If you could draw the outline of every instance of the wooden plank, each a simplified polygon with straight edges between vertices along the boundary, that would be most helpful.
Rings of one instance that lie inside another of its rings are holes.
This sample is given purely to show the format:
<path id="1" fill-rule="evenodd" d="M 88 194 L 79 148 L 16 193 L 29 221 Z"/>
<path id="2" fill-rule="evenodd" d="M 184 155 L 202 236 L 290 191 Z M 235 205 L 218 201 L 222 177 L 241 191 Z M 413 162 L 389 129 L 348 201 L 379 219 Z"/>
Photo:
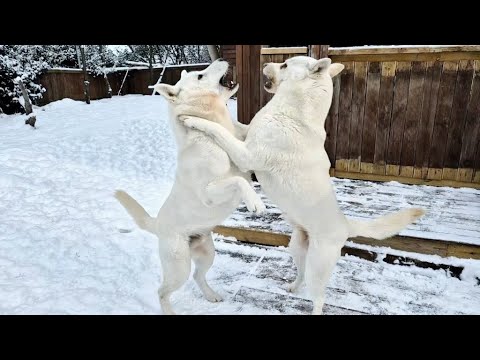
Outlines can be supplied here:
<path id="1" fill-rule="evenodd" d="M 473 179 L 474 170 L 472 169 L 459 168 L 458 171 L 456 181 L 465 182 L 471 182 Z"/>
<path id="2" fill-rule="evenodd" d="M 237 59 L 236 59 L 239 83 L 241 84 L 238 95 L 237 114 L 238 112 L 238 121 L 243 123 L 248 124 L 260 108 L 260 89 L 261 83 L 260 72 L 260 45 L 237 45 Z"/>
<path id="3" fill-rule="evenodd" d="M 442 175 L 442 179 L 451 180 L 456 180 L 457 178 L 458 169 L 454 168 L 443 168 Z"/>
<path id="4" fill-rule="evenodd" d="M 442 178 L 443 169 L 435 168 L 428 168 L 427 177 L 427 179 L 434 180 L 441 180 Z"/>
<path id="5" fill-rule="evenodd" d="M 399 174 L 400 177 L 413 177 L 414 170 L 413 166 L 405 166 L 401 165 L 400 167 Z"/>
<path id="6" fill-rule="evenodd" d="M 480 246 L 476 245 L 456 243 L 442 240 L 433 240 L 415 237 L 410 237 L 397 235 L 383 240 L 378 240 L 362 237 L 349 238 L 348 240 L 354 243 L 359 244 L 377 247 L 389 247 L 393 249 L 421 254 L 438 255 L 443 257 L 454 256 L 461 258 L 465 258 L 480 259 Z M 213 231 L 224 236 L 232 236 L 241 241 L 265 245 L 278 246 L 288 246 L 290 240 L 290 236 L 285 234 L 263 231 L 241 228 L 222 226 L 216 226 Z"/>
<path id="7" fill-rule="evenodd" d="M 374 172 L 374 164 L 372 163 L 361 162 L 360 168 L 360 172 L 364 173 L 371 174 Z"/>
<path id="8" fill-rule="evenodd" d="M 348 172 L 360 172 L 360 164 L 362 140 L 363 119 L 364 117 L 367 75 L 367 63 L 361 62 L 354 62 L 354 69 L 353 91 L 352 100 L 352 111 L 349 136 L 350 136 L 349 143 L 349 154 L 348 158 L 350 159 Z"/>
<path id="9" fill-rule="evenodd" d="M 269 48 L 261 48 L 261 53 L 262 55 L 281 54 L 302 54 L 306 55 L 308 52 L 308 47 L 271 47 Z"/>
<path id="10" fill-rule="evenodd" d="M 381 75 L 381 64 L 377 62 L 368 63 L 368 71 L 366 95 L 365 112 L 363 123 L 362 135 L 361 158 L 362 163 L 360 171 L 372 173 L 373 171 L 373 166 L 371 167 L 362 166 L 366 163 L 374 163 L 375 147 L 375 140 L 378 115 L 379 96 Z"/>
<path id="11" fill-rule="evenodd" d="M 383 182 L 392 181 L 396 181 L 405 184 L 439 186 L 443 187 L 448 186 L 457 188 L 464 187 L 480 189 L 480 184 L 471 182 L 464 182 L 441 179 L 441 176 L 443 169 L 430 169 L 435 170 L 441 175 L 436 179 L 427 179 L 426 176 L 421 178 L 409 177 L 402 177 L 394 175 L 369 174 L 367 173 L 352 173 L 343 170 L 335 169 L 333 176 L 339 178 L 343 178 Z M 467 169 L 473 171 L 471 169 Z"/>
<path id="12" fill-rule="evenodd" d="M 475 172 L 473 179 L 473 182 L 478 183 L 480 183 L 480 140 L 477 144 L 477 148 L 474 166 Z"/>
<path id="13" fill-rule="evenodd" d="M 311 45 L 310 50 L 310 54 L 308 55 L 316 59 L 320 59 L 323 58 L 328 57 L 328 53 L 329 45 Z"/>
<path id="14" fill-rule="evenodd" d="M 396 66 L 396 62 L 386 62 L 381 64 L 381 78 L 378 105 L 378 116 L 375 141 L 374 166 L 373 170 L 375 174 L 385 174 L 386 155 L 392 110 L 394 87 L 394 78 Z"/>
<path id="15" fill-rule="evenodd" d="M 479 184 L 480 182 L 480 171 L 478 170 L 476 170 L 475 173 L 474 177 L 472 181 L 472 183 Z"/>
<path id="16" fill-rule="evenodd" d="M 339 107 L 338 116 L 338 120 L 336 142 L 336 163 L 335 167 L 337 168 L 338 160 L 348 159 L 348 149 L 350 125 L 352 110 L 352 96 L 354 72 L 354 63 L 350 62 L 348 63 L 344 63 L 345 68 L 340 75 Z"/>
<path id="17" fill-rule="evenodd" d="M 325 128 L 327 136 L 325 143 L 325 149 L 328 155 L 331 165 L 334 166 L 336 157 L 335 158 L 336 149 L 337 131 L 339 108 L 340 84 L 340 76 L 333 77 L 333 93 L 332 104 L 329 111 L 325 124 Z"/>
<path id="18" fill-rule="evenodd" d="M 354 61 L 363 62 L 386 62 L 393 61 L 402 62 L 423 61 L 427 62 L 432 61 L 448 61 L 471 60 L 480 60 L 480 51 L 475 52 L 452 52 L 430 53 L 426 53 L 410 54 L 406 53 L 400 54 L 355 54 L 349 55 L 345 54 L 341 55 L 330 55 L 331 61 L 340 62 Z"/>
<path id="19" fill-rule="evenodd" d="M 398 175 L 400 162 L 406 111 L 407 107 L 408 95 L 410 76 L 411 64 L 407 62 L 397 63 L 395 78 L 394 99 L 393 99 L 391 123 L 388 143 L 386 161 L 387 166 L 386 171 L 386 175 Z M 396 169 L 398 166 L 398 173 Z"/>
<path id="20" fill-rule="evenodd" d="M 415 152 L 418 129 L 421 121 L 424 89 L 423 89 L 425 77 L 426 67 L 424 62 L 413 62 L 412 67 L 408 93 L 407 108 L 405 118 L 405 124 L 402 143 L 400 165 L 401 163 L 400 176 L 413 177 L 413 167 L 415 163 Z"/>
<path id="21" fill-rule="evenodd" d="M 340 160 L 336 160 L 335 165 L 335 174 L 337 170 L 340 171 L 348 171 L 349 160 L 347 159 L 338 159 Z"/>
<path id="22" fill-rule="evenodd" d="M 385 169 L 385 174 L 389 176 L 399 176 L 400 170 L 400 166 L 398 165 L 394 165 L 386 164 Z"/>
<path id="23" fill-rule="evenodd" d="M 462 138 L 464 135 L 465 124 L 467 109 L 469 101 L 474 72 L 474 62 L 463 60 L 459 62 L 456 84 L 451 113 L 451 117 L 447 143 L 446 147 L 444 164 L 445 168 L 455 169 L 459 167 L 462 147 Z M 450 170 L 444 169 L 443 177 L 446 179 L 455 180 L 459 174 Z"/>
<path id="24" fill-rule="evenodd" d="M 230 236 L 234 237 L 238 240 L 248 242 L 265 245 L 280 246 L 288 246 L 290 240 L 290 236 L 285 234 L 262 231 L 242 228 L 230 227 L 219 225 L 221 226 L 216 226 L 213 230 L 213 232 L 220 234 L 224 236 Z"/>
<path id="25" fill-rule="evenodd" d="M 451 109 L 452 111 L 453 97 L 456 83 L 458 62 L 444 62 L 440 83 L 436 113 L 433 134 L 433 139 L 430 146 L 429 163 L 428 168 L 443 168 L 444 164 L 445 144 L 446 144 L 449 130 Z"/>
<path id="26" fill-rule="evenodd" d="M 440 84 L 440 80 L 443 64 L 440 62 L 426 63 L 426 73 L 423 91 L 423 103 L 421 121 L 417 134 L 415 156 L 415 168 L 420 170 L 414 171 L 414 174 L 420 174 L 421 178 L 426 179 L 428 172 L 428 164 L 430 148 L 432 137 L 438 99 L 438 92 Z"/>
<path id="27" fill-rule="evenodd" d="M 459 163 L 459 168 L 469 169 L 473 169 L 475 165 L 475 159 L 476 147 L 478 146 L 480 133 L 480 61 L 474 61 L 474 76 L 472 81 L 469 100 L 467 106 L 464 129 L 462 139 L 462 146 Z M 472 173 L 472 180 L 474 176 Z"/>
<path id="28" fill-rule="evenodd" d="M 480 45 L 462 45 L 460 46 L 454 45 L 450 46 L 428 47 L 417 46 L 417 47 L 365 47 L 343 48 L 329 47 L 329 56 L 338 55 L 349 55 L 372 54 L 383 54 L 428 53 L 451 52 L 457 52 L 464 51 L 468 52 L 475 51 L 480 51 Z"/>

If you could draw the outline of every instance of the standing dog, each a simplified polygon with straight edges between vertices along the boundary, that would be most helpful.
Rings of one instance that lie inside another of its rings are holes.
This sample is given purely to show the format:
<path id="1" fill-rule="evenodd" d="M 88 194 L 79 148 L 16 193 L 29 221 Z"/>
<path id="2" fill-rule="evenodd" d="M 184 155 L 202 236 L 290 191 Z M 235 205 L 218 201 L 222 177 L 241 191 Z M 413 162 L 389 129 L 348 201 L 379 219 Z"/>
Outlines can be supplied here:
<path id="1" fill-rule="evenodd" d="M 171 124 L 174 131 L 178 148 L 178 155 L 175 182 L 170 194 L 160 210 L 156 218 L 151 217 L 138 202 L 122 190 L 116 191 L 115 196 L 133 218 L 139 227 L 156 235 L 159 239 L 159 250 L 163 273 L 163 281 L 158 293 L 161 306 L 164 314 L 174 314 L 170 301 L 170 295 L 184 284 L 189 277 L 192 258 L 195 264 L 194 278 L 207 300 L 214 302 L 222 300 L 221 296 L 211 289 L 204 277 L 214 261 L 214 247 L 211 235 L 211 230 L 226 219 L 243 200 L 250 211 L 261 212 L 266 208 L 247 180 L 248 174 L 241 173 L 231 162 L 228 156 L 212 139 L 201 132 L 183 127 L 176 118 L 182 114 L 194 115 L 216 124 L 233 137 L 234 133 L 243 140 L 246 127 L 232 122 L 226 103 L 231 96 L 238 90 L 238 84 L 234 88 L 223 85 L 223 80 L 228 68 L 228 63 L 221 59 L 214 62 L 204 71 L 182 72 L 181 78 L 175 86 L 164 84 L 155 85 L 154 89 L 168 100 Z"/>
<path id="2" fill-rule="evenodd" d="M 332 64 L 328 57 L 318 60 L 304 56 L 287 59 L 284 63 L 268 63 L 262 71 L 268 80 L 264 85 L 267 91 L 275 94 L 269 103 L 258 112 L 252 120 L 245 141 L 237 139 L 219 125 L 196 117 L 180 117 L 187 127 L 204 131 L 215 139 L 241 171 L 253 170 L 267 196 L 282 209 L 294 227 L 289 248 L 298 271 L 296 280 L 288 286 L 290 291 L 296 291 L 305 280 L 314 304 L 313 314 L 321 314 L 325 296 L 325 288 L 347 238 L 359 236 L 383 239 L 397 233 L 425 213 L 422 209 L 414 208 L 406 209 L 366 222 L 347 219 L 339 208 L 329 174 L 330 163 L 324 145 L 326 135 L 324 123 L 332 101 L 333 86 L 332 78 L 343 70 L 343 64 Z"/>

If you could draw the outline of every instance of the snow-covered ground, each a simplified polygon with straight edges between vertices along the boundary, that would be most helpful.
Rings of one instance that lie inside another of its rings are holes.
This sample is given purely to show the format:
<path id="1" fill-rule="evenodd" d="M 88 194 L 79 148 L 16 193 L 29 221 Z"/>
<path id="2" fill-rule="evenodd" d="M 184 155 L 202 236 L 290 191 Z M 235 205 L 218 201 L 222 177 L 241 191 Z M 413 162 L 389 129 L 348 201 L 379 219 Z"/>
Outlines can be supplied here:
<path id="1" fill-rule="evenodd" d="M 126 189 L 154 216 L 170 191 L 174 176 L 176 147 L 168 126 L 166 102 L 159 96 L 129 95 L 94 101 L 90 104 L 65 99 L 37 109 L 37 130 L 25 125 L 21 115 L 0 115 L 0 314 L 161 314 L 156 292 L 162 278 L 156 238 L 135 228 L 130 218 L 111 195 L 116 188 Z M 463 281 L 446 276 L 445 272 L 372 263 L 344 256 L 340 261 L 331 282 L 327 304 L 375 313 L 480 313 L 480 289 L 472 276 Z M 284 249 L 269 250 L 217 241 L 219 252 L 208 276 L 214 286 L 226 298 L 223 303 L 211 304 L 204 300 L 192 280 L 173 295 L 173 304 L 178 313 L 219 314 L 270 314 L 303 312 L 258 304 L 266 290 L 281 297 L 286 295 L 282 288 L 283 275 L 269 276 L 266 259 L 276 259 L 287 266 L 289 258 Z M 397 279 L 402 279 L 402 290 L 393 291 Z M 234 115 L 236 102 L 232 100 L 229 104 Z M 136 229 L 130 233 L 122 233 L 118 229 Z M 289 273 L 292 266 L 278 267 Z M 355 292 L 360 282 L 362 291 Z"/>

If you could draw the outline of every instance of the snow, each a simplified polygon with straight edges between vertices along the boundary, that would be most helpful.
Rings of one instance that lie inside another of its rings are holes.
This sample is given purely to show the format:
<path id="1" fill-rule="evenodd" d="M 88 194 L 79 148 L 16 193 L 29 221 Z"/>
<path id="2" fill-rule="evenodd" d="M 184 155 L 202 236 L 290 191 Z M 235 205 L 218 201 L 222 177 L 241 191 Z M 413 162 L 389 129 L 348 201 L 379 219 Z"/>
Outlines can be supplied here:
<path id="1" fill-rule="evenodd" d="M 40 107 L 34 107 L 37 118 L 36 130 L 24 124 L 24 115 L 0 115 L 0 314 L 161 314 L 156 293 L 161 280 L 161 269 L 157 251 L 157 239 L 152 235 L 137 229 L 130 218 L 112 196 L 114 190 L 120 188 L 127 190 L 154 216 L 171 190 L 176 163 L 176 146 L 168 125 L 166 102 L 159 96 L 128 95 L 93 101 L 88 105 L 82 102 L 65 99 Z M 441 270 L 411 268 L 366 261 L 348 256 L 339 260 L 327 292 L 327 313 L 341 313 L 341 307 L 369 313 L 457 313 L 480 314 L 480 287 L 473 282 L 478 273 L 473 261 L 466 277 L 473 281 L 462 281 L 448 276 Z M 305 289 L 293 297 L 288 296 L 283 288 L 286 280 L 292 280 L 293 266 L 285 248 L 254 247 L 216 239 L 217 254 L 213 267 L 207 276 L 212 286 L 226 298 L 224 302 L 213 304 L 204 299 L 192 279 L 173 296 L 173 306 L 179 314 L 276 314 L 306 313 L 309 305 Z M 229 109 L 235 114 L 236 101 L 230 100 Z M 126 234 L 120 229 L 134 229 Z"/>
<path id="2" fill-rule="evenodd" d="M 107 45 L 107 46 L 113 53 L 117 55 L 122 52 L 125 51 L 129 51 L 129 49 L 128 45 Z"/>
<path id="3" fill-rule="evenodd" d="M 359 180 L 332 178 L 332 183 L 335 189 L 340 208 L 349 217 L 359 219 L 370 219 L 408 207 L 421 207 L 426 210 L 426 215 L 400 232 L 400 235 L 436 240 L 442 240 L 468 244 L 480 245 L 480 189 L 439 187 L 423 185 L 408 185 L 395 182 L 374 182 Z M 281 217 L 281 212 L 262 192 L 260 188 L 255 188 L 267 206 L 267 215 L 260 217 L 256 217 L 246 213 L 245 209 L 238 209 L 226 220 L 225 225 L 249 227 L 287 234 L 291 234 L 291 226 Z"/>
<path id="4" fill-rule="evenodd" d="M 366 45 L 362 46 L 340 47 L 329 47 L 329 49 L 334 50 L 349 50 L 370 49 L 376 49 L 397 48 L 440 48 L 457 47 L 460 45 Z M 466 46 L 468 45 L 463 45 Z"/>
<path id="5" fill-rule="evenodd" d="M 77 72 L 83 72 L 83 69 L 74 68 L 60 67 L 53 67 L 48 70 L 49 71 L 60 71 Z"/>

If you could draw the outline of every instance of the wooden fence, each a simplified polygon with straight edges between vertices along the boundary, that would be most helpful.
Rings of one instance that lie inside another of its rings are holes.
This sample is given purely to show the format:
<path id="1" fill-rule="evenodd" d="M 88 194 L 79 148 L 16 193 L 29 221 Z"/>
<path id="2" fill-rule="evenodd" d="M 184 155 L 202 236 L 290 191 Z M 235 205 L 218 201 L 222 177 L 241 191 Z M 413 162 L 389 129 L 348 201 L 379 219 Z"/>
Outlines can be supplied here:
<path id="1" fill-rule="evenodd" d="M 394 180 L 413 183 L 421 183 L 428 179 L 438 185 L 477 186 L 480 181 L 480 150 L 479 146 L 480 116 L 480 45 L 457 47 L 380 48 L 374 49 L 330 49 L 329 54 L 333 62 L 342 62 L 346 69 L 334 79 L 334 96 L 326 125 L 328 136 L 325 145 L 336 175 L 354 178 Z"/>
<path id="2" fill-rule="evenodd" d="M 83 72 L 78 69 L 55 69 L 49 71 L 41 76 L 39 82 L 47 89 L 39 103 L 39 105 L 44 105 L 51 102 L 65 98 L 70 98 L 76 100 L 84 100 L 83 87 Z M 162 71 L 162 68 L 153 68 L 151 77 L 149 68 L 134 68 L 129 70 L 120 94 L 142 94 L 149 95 L 153 92 L 147 86 L 155 84 Z M 181 70 L 193 71 L 205 69 L 209 64 L 193 64 L 189 65 L 170 66 L 166 69 L 161 83 L 174 84 L 180 79 Z M 99 99 L 107 97 L 107 87 L 103 76 L 94 76 L 89 73 L 88 80 L 90 83 L 90 95 L 92 100 Z M 124 68 L 108 74 L 108 78 L 114 95 L 117 95 L 127 70 Z"/>
<path id="3" fill-rule="evenodd" d="M 326 123 L 327 138 L 325 146 L 332 165 L 331 173 L 338 177 L 358 178 L 372 180 L 394 180 L 406 183 L 428 183 L 432 185 L 480 187 L 480 46 L 450 46 L 446 47 L 395 47 L 328 49 L 328 55 L 335 62 L 343 63 L 346 69 L 334 79 L 334 94 L 332 104 Z M 282 62 L 289 57 L 309 54 L 318 58 L 324 56 L 327 52 L 323 45 L 291 48 L 264 48 L 259 45 L 250 46 L 238 45 L 236 49 L 236 63 L 240 88 L 238 100 L 238 116 L 240 121 L 248 123 L 258 110 L 266 104 L 272 96 L 263 89 L 262 66 L 264 62 Z"/>

